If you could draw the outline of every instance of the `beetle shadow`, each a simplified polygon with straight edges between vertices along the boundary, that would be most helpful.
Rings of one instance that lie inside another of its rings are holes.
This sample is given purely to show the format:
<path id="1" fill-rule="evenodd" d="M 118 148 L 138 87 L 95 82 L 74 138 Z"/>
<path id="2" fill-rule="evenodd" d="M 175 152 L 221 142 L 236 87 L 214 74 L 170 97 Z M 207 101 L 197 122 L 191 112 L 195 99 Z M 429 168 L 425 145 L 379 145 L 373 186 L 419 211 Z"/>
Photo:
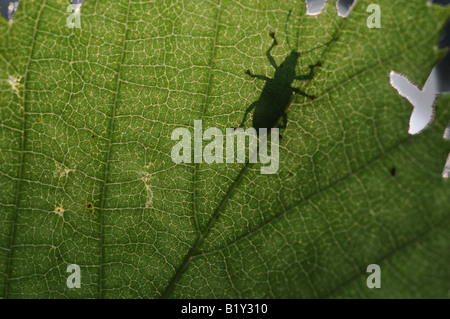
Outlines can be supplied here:
<path id="1" fill-rule="evenodd" d="M 269 62 L 275 71 L 273 78 L 263 75 L 255 75 L 249 69 L 244 72 L 252 78 L 264 81 L 265 84 L 258 99 L 249 106 L 246 110 L 243 118 L 239 127 L 243 127 L 249 115 L 253 110 L 253 120 L 252 127 L 256 129 L 259 136 L 259 129 L 269 129 L 279 127 L 277 128 L 285 129 L 288 121 L 287 110 L 291 103 L 292 99 L 295 95 L 303 96 L 311 100 L 315 100 L 315 97 L 291 85 L 298 80 L 303 81 L 313 79 L 316 70 L 321 66 L 320 62 L 313 65 L 309 65 L 309 73 L 302 75 L 296 75 L 296 68 L 299 62 L 300 54 L 298 51 L 292 50 L 282 63 L 278 66 L 271 52 L 278 44 L 274 32 L 270 33 L 273 43 L 266 52 L 266 56 Z M 325 46 L 336 39 L 332 40 L 302 53 L 304 54 Z"/>

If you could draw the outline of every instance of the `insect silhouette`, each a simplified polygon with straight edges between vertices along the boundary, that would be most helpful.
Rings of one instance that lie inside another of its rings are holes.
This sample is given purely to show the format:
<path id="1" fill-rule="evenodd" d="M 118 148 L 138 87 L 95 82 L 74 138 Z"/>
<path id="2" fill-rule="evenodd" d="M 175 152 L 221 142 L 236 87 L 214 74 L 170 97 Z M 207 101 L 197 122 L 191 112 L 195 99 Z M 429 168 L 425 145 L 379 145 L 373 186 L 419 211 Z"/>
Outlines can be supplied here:
<path id="1" fill-rule="evenodd" d="M 271 47 L 267 50 L 266 55 L 270 63 L 275 70 L 275 74 L 272 79 L 264 75 L 255 75 L 249 69 L 245 73 L 253 78 L 262 80 L 266 82 L 264 87 L 258 100 L 252 103 L 247 109 L 243 119 L 239 127 L 243 127 L 250 112 L 254 110 L 253 117 L 253 126 L 259 134 L 259 128 L 266 128 L 268 129 L 276 127 L 285 128 L 287 124 L 287 116 L 286 112 L 291 100 L 293 93 L 301 95 L 313 100 L 315 97 L 306 93 L 299 89 L 291 86 L 295 80 L 305 80 L 312 79 L 314 75 L 314 71 L 321 66 L 320 62 L 314 65 L 309 65 L 310 71 L 307 75 L 296 75 L 295 69 L 301 54 L 293 49 L 282 63 L 278 66 L 271 53 L 272 49 L 278 44 L 275 35 L 272 31 L 269 35 L 274 39 Z M 283 122 L 279 125 L 281 119 Z"/>

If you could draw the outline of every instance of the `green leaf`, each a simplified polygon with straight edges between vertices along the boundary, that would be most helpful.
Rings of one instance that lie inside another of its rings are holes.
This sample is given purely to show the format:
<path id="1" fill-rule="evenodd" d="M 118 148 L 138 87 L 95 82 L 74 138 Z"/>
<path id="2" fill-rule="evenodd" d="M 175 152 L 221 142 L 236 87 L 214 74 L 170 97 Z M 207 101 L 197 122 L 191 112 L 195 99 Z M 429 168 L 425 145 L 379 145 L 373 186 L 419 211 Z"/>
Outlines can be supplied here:
<path id="1" fill-rule="evenodd" d="M 449 10 L 438 6 L 427 6 L 425 0 L 380 1 L 382 29 L 370 29 L 366 27 L 368 1 L 359 1 L 347 20 L 337 16 L 333 1 L 328 3 L 321 16 L 306 16 L 304 1 L 126 1 L 86 1 L 81 10 L 81 29 L 66 27 L 68 1 L 22 0 L 13 22 L 0 21 L 0 293 L 3 298 L 139 298 L 235 297 L 250 298 L 376 297 L 425 297 L 448 298 L 450 277 L 450 184 L 440 177 L 450 148 L 442 135 L 450 117 L 449 97 L 441 99 L 435 123 L 422 134 L 413 137 L 407 134 L 411 105 L 388 84 L 391 69 L 422 85 L 440 55 L 434 48 Z M 178 127 L 193 129 L 194 120 L 203 120 L 203 128 L 214 127 L 221 129 L 238 126 L 249 104 L 258 99 L 264 84 L 245 76 L 245 69 L 272 77 L 274 72 L 264 53 L 271 46 L 270 31 L 276 32 L 279 45 L 272 51 L 278 64 L 292 51 L 286 39 L 302 53 L 296 74 L 306 74 L 310 64 L 323 63 L 311 81 L 295 82 L 296 86 L 318 97 L 313 101 L 298 96 L 289 110 L 287 128 L 282 131 L 279 171 L 273 175 L 260 175 L 260 164 L 175 164 L 171 158 L 171 132 Z M 381 289 L 368 289 L 366 267 L 371 264 L 381 265 Z M 78 264 L 81 270 L 81 289 L 67 288 L 67 265 Z M 291 8 L 292 12 L 285 32 L 286 19 Z M 396 166 L 395 178 L 390 172 Z"/>

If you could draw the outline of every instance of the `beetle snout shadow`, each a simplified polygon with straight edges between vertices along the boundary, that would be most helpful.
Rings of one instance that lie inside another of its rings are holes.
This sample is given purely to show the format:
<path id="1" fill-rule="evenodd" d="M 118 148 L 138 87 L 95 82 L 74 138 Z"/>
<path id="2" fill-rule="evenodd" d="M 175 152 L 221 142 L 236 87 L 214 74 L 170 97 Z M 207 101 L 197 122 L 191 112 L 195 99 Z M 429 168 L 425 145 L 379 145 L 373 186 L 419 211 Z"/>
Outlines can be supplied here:
<path id="1" fill-rule="evenodd" d="M 264 87 L 258 100 L 252 103 L 247 109 L 239 127 L 243 127 L 249 114 L 254 110 L 253 117 L 253 126 L 257 131 L 259 135 L 259 128 L 265 128 L 269 130 L 274 127 L 285 128 L 287 123 L 287 116 L 286 112 L 291 100 L 293 93 L 306 97 L 313 100 L 315 97 L 304 92 L 297 88 L 292 87 L 294 80 L 308 80 L 313 78 L 314 72 L 321 64 L 309 65 L 310 71 L 307 75 L 297 75 L 295 70 L 301 53 L 293 50 L 278 67 L 277 64 L 271 53 L 272 49 L 278 44 L 274 33 L 269 33 L 273 40 L 271 47 L 267 50 L 266 55 L 270 63 L 275 70 L 275 74 L 272 79 L 264 75 L 255 75 L 249 69 L 244 73 L 255 79 L 265 81 Z"/>

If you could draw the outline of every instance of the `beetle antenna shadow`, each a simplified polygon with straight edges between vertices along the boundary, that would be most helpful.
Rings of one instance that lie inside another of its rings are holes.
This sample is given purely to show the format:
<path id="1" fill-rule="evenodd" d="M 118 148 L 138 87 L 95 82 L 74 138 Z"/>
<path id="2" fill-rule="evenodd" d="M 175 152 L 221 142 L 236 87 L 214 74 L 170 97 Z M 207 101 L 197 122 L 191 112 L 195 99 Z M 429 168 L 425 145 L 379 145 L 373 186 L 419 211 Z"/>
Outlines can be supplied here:
<path id="1" fill-rule="evenodd" d="M 291 45 L 289 40 L 289 36 L 287 30 L 287 28 L 290 16 L 291 16 L 292 12 L 293 9 L 290 9 L 289 13 L 288 13 L 285 25 L 285 29 L 286 39 L 288 45 L 291 50 L 293 50 L 292 46 Z"/>

